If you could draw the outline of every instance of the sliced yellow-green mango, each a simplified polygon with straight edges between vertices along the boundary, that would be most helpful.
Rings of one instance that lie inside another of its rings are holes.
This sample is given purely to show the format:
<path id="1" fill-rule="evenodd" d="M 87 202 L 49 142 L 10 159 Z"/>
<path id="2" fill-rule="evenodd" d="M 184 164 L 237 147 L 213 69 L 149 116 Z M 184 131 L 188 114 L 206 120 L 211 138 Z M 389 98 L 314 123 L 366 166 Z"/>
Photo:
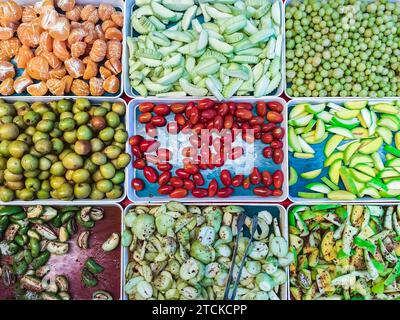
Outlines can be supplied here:
<path id="1" fill-rule="evenodd" d="M 324 167 L 329 167 L 334 161 L 339 159 L 342 160 L 343 158 L 343 152 L 333 152 L 329 157 L 325 159 L 324 163 Z"/>
<path id="2" fill-rule="evenodd" d="M 375 153 L 376 152 L 380 149 L 383 143 L 383 141 L 382 137 L 379 137 L 370 141 L 364 145 L 360 147 L 359 152 L 366 155 Z"/>
<path id="3" fill-rule="evenodd" d="M 347 166 L 348 165 L 350 161 L 353 156 L 357 151 L 360 148 L 361 144 L 360 142 L 353 142 L 348 146 L 344 152 L 344 162 Z"/>
<path id="4" fill-rule="evenodd" d="M 359 181 L 357 182 L 365 183 L 371 181 L 373 179 L 372 177 L 361 172 L 353 168 L 349 168 L 349 171 L 354 179 L 355 180 Z"/>
<path id="5" fill-rule="evenodd" d="M 354 137 L 354 138 L 359 139 L 364 139 L 369 137 L 369 133 L 367 129 L 360 127 L 356 127 L 358 128 L 355 128 L 351 131 Z"/>
<path id="6" fill-rule="evenodd" d="M 334 184 L 338 185 L 339 181 L 340 174 L 339 171 L 342 165 L 342 160 L 338 159 L 339 160 L 335 160 L 329 168 L 328 173 L 330 179 Z"/>
<path id="7" fill-rule="evenodd" d="M 377 129 L 377 133 L 381 136 L 386 144 L 392 144 L 393 139 L 393 135 L 392 131 L 385 127 L 378 127 Z"/>
<path id="8" fill-rule="evenodd" d="M 320 175 L 322 170 L 321 169 L 317 169 L 312 171 L 301 173 L 300 175 L 302 178 L 310 180 L 315 178 L 319 176 Z"/>
<path id="9" fill-rule="evenodd" d="M 355 165 L 354 168 L 361 172 L 370 176 L 371 177 L 375 177 L 376 175 L 376 174 L 375 170 L 371 167 L 363 163 L 362 163 Z"/>
<path id="10" fill-rule="evenodd" d="M 344 137 L 340 135 L 333 135 L 326 143 L 324 150 L 324 153 L 325 157 L 329 157 L 335 150 L 342 141 L 343 141 Z"/>
<path id="11" fill-rule="evenodd" d="M 372 110 L 376 112 L 390 114 L 396 114 L 400 111 L 399 110 L 396 106 L 386 103 L 380 103 L 372 106 Z"/>
<path id="12" fill-rule="evenodd" d="M 358 197 L 356 195 L 351 193 L 347 191 L 341 190 L 337 190 L 339 191 L 332 191 L 328 194 L 328 198 L 331 200 L 342 200 L 349 201 L 354 200 Z"/>
<path id="13" fill-rule="evenodd" d="M 368 101 L 348 101 L 344 103 L 344 105 L 347 109 L 354 110 L 359 110 L 363 109 L 368 105 Z"/>
<path id="14" fill-rule="evenodd" d="M 350 174 L 349 170 L 345 167 L 341 167 L 339 171 L 340 173 L 340 177 L 344 184 L 346 189 L 347 190 L 352 193 L 355 194 L 359 193 L 358 192 L 357 188 Z"/>

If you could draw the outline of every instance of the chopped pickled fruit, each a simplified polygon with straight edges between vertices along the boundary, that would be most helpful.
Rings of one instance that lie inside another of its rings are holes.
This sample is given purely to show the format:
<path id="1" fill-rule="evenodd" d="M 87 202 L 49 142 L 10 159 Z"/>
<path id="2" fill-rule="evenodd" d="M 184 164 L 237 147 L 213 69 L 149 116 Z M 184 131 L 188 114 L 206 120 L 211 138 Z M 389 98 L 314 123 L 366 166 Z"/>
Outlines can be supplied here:
<path id="1" fill-rule="evenodd" d="M 89 21 L 95 24 L 96 23 L 98 22 L 99 18 L 98 12 L 96 7 L 94 5 L 90 5 L 90 4 L 84 6 L 81 12 L 81 19 L 85 21 Z"/>
<path id="2" fill-rule="evenodd" d="M 99 40 L 95 40 L 89 54 L 90 58 L 95 62 L 100 62 L 105 58 L 107 51 L 107 45 L 105 41 L 103 40 L 97 39 Z"/>
<path id="3" fill-rule="evenodd" d="M 63 80 L 57 79 L 50 79 L 48 80 L 47 80 L 46 84 L 49 90 L 53 95 L 60 96 L 64 95 L 65 87 L 65 83 Z"/>
<path id="4" fill-rule="evenodd" d="M 104 80 L 103 87 L 105 91 L 110 93 L 114 94 L 118 92 L 120 86 L 120 82 L 118 78 L 114 75 L 111 76 Z"/>
<path id="5" fill-rule="evenodd" d="M 114 40 L 109 40 L 107 43 L 107 56 L 106 54 L 107 59 L 118 59 L 120 60 L 122 56 L 122 44 L 120 41 Z"/>
<path id="6" fill-rule="evenodd" d="M 54 24 L 50 26 L 49 31 L 50 34 L 53 39 L 61 40 L 62 41 L 67 40 L 70 33 L 70 24 L 68 20 L 64 17 L 59 17 Z"/>
<path id="7" fill-rule="evenodd" d="M 12 38 L 10 39 L 1 41 L 0 46 L 2 50 L 10 59 L 16 55 L 17 55 L 21 45 L 20 41 L 16 38 Z"/>
<path id="8" fill-rule="evenodd" d="M 51 26 L 55 24 L 59 16 L 56 10 L 52 9 L 45 12 L 45 13 L 41 15 L 40 24 L 43 29 L 48 30 Z"/>
<path id="9" fill-rule="evenodd" d="M 81 59 L 72 57 L 64 62 L 66 69 L 69 75 L 70 75 L 74 78 L 78 78 L 83 76 L 85 70 L 85 66 Z"/>
<path id="10" fill-rule="evenodd" d="M 97 75 L 98 71 L 98 67 L 97 63 L 93 62 L 94 61 L 89 60 L 86 65 L 86 68 L 83 75 L 83 79 L 88 80 L 89 80 Z"/>
<path id="11" fill-rule="evenodd" d="M 42 81 L 35 84 L 30 85 L 27 87 L 27 91 L 30 95 L 35 96 L 43 96 L 47 93 L 48 89 L 45 82 L 43 81 Z"/>
<path id="12" fill-rule="evenodd" d="M 15 70 L 13 64 L 7 61 L 0 61 L 0 81 L 3 81 L 9 78 L 14 78 L 15 74 Z"/>
<path id="13" fill-rule="evenodd" d="M 118 12 L 113 13 L 111 16 L 112 21 L 116 23 L 119 27 L 122 27 L 123 26 L 123 22 L 124 20 L 122 12 L 118 11 Z"/>
<path id="14" fill-rule="evenodd" d="M 72 81 L 71 89 L 72 93 L 77 96 L 88 96 L 90 93 L 89 88 L 89 84 L 82 80 L 76 79 Z"/>
<path id="15" fill-rule="evenodd" d="M 0 94 L 5 96 L 12 95 L 14 92 L 13 84 L 14 80 L 11 78 L 7 78 L 9 79 L 5 79 L 0 85 Z"/>
<path id="16" fill-rule="evenodd" d="M 6 40 L 12 38 L 14 34 L 14 30 L 12 28 L 8 27 L 4 27 L 0 26 L 0 40 Z"/>
<path id="17" fill-rule="evenodd" d="M 98 13 L 100 20 L 105 21 L 111 19 L 112 14 L 113 14 L 116 12 L 114 8 L 114 7 L 109 4 L 100 4 L 98 8 Z"/>
<path id="18" fill-rule="evenodd" d="M 63 82 L 64 80 L 65 86 L 65 93 L 69 93 L 71 91 L 71 87 L 74 79 L 69 75 L 67 75 L 62 78 Z"/>
<path id="19" fill-rule="evenodd" d="M 81 15 L 82 7 L 81 5 L 77 5 L 71 10 L 66 12 L 66 18 L 72 21 L 79 21 L 81 19 Z"/>
<path id="20" fill-rule="evenodd" d="M 39 45 L 39 43 L 41 28 L 39 24 L 29 22 L 31 23 L 23 23 L 18 27 L 17 32 L 18 37 L 22 44 L 33 48 Z"/>
<path id="21" fill-rule="evenodd" d="M 21 6 L 16 3 L 15 1 L 9 0 L 8 1 L 0 2 L 0 20 L 5 21 L 19 21 L 22 17 L 22 10 Z"/>
<path id="22" fill-rule="evenodd" d="M 98 78 L 92 77 L 89 82 L 90 90 L 90 94 L 94 96 L 100 96 L 104 94 L 103 83 L 105 82 L 100 78 Z"/>
<path id="23" fill-rule="evenodd" d="M 27 64 L 27 66 L 26 70 L 29 76 L 34 79 L 39 80 L 47 80 L 49 77 L 49 65 L 47 61 L 44 57 L 40 56 L 36 56 L 31 59 Z"/>
<path id="24" fill-rule="evenodd" d="M 104 33 L 108 28 L 117 27 L 117 25 L 114 21 L 110 20 L 107 20 L 103 22 L 101 26 Z"/>
<path id="25" fill-rule="evenodd" d="M 118 29 L 114 27 L 110 28 L 109 28 L 105 31 L 105 35 L 106 39 L 111 40 L 115 40 L 122 41 L 123 37 L 121 30 Z"/>
<path id="26" fill-rule="evenodd" d="M 122 72 L 122 64 L 120 60 L 118 59 L 109 59 L 111 60 L 107 60 L 104 65 L 108 69 L 115 75 L 116 75 Z"/>
<path id="27" fill-rule="evenodd" d="M 44 50 L 50 52 L 53 50 L 53 40 L 49 33 L 46 31 L 44 32 L 42 32 L 39 39 L 39 46 Z"/>
<path id="28" fill-rule="evenodd" d="M 57 7 L 66 12 L 71 10 L 74 9 L 75 5 L 75 0 L 56 0 L 56 3 Z"/>
<path id="29" fill-rule="evenodd" d="M 56 56 L 62 61 L 64 61 L 70 58 L 70 54 L 68 50 L 67 49 L 65 41 L 55 40 L 53 42 L 53 51 Z"/>
<path id="30" fill-rule="evenodd" d="M 111 76 L 112 74 L 112 72 L 108 69 L 105 67 L 101 66 L 99 70 L 100 74 L 102 79 L 104 80 Z"/>
<path id="31" fill-rule="evenodd" d="M 49 72 L 49 76 L 50 78 L 61 79 L 66 75 L 66 71 L 65 67 L 59 67 L 61 68 L 53 69 Z"/>
<path id="32" fill-rule="evenodd" d="M 34 56 L 32 51 L 28 46 L 22 45 L 19 49 L 18 53 L 15 58 L 16 63 L 18 68 L 26 68 L 28 61 L 32 59 Z"/>
<path id="33" fill-rule="evenodd" d="M 57 57 L 54 53 L 45 51 L 41 53 L 41 57 L 42 56 L 46 59 L 48 63 L 51 68 L 56 69 L 62 66 L 62 63 Z"/>
<path id="34" fill-rule="evenodd" d="M 33 6 L 26 6 L 23 8 L 22 15 L 22 22 L 31 22 L 38 18 L 38 15 Z"/>
<path id="35" fill-rule="evenodd" d="M 72 29 L 70 34 L 68 38 L 68 44 L 71 45 L 79 41 L 82 41 L 87 34 L 87 33 L 84 29 L 80 28 L 76 28 L 78 29 Z"/>
<path id="36" fill-rule="evenodd" d="M 74 43 L 71 46 L 71 56 L 77 58 L 78 58 L 84 54 L 86 50 L 87 45 L 85 42 L 79 41 Z"/>
<path id="37" fill-rule="evenodd" d="M 15 79 L 13 86 L 15 92 L 19 94 L 24 92 L 29 85 L 33 84 L 33 80 L 26 74 L 23 74 Z"/>

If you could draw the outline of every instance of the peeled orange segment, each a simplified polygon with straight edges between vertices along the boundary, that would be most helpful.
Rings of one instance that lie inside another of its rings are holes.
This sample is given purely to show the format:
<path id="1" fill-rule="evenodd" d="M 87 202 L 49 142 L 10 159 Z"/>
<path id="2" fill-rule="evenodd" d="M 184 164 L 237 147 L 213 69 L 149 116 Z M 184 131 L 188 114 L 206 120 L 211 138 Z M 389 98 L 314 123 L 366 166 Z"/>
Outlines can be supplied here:
<path id="1" fill-rule="evenodd" d="M 89 84 L 82 80 L 76 79 L 72 81 L 71 89 L 72 93 L 77 96 L 88 96 L 90 92 L 89 89 Z"/>
<path id="2" fill-rule="evenodd" d="M 104 66 L 108 69 L 115 75 L 117 75 L 122 72 L 122 64 L 120 60 L 118 59 L 110 59 L 105 62 Z"/>
<path id="3" fill-rule="evenodd" d="M 62 66 L 62 62 L 58 59 L 54 53 L 45 51 L 40 55 L 42 56 L 46 59 L 50 67 L 54 69 L 58 68 Z"/>
<path id="4" fill-rule="evenodd" d="M 13 64 L 7 61 L 0 61 L 0 81 L 3 81 L 9 78 L 14 78 L 15 74 L 15 70 Z"/>
<path id="5" fill-rule="evenodd" d="M 56 0 L 55 4 L 56 4 L 57 7 L 64 11 L 71 11 L 75 6 L 75 0 Z"/>
<path id="6" fill-rule="evenodd" d="M 47 93 L 48 89 L 45 82 L 43 81 L 42 81 L 35 84 L 30 85 L 27 87 L 27 91 L 30 95 L 35 96 L 43 96 Z"/>
<path id="7" fill-rule="evenodd" d="M 89 21 L 95 24 L 96 23 L 98 22 L 99 18 L 98 12 L 96 7 L 93 5 L 89 4 L 84 6 L 81 12 L 81 19 L 84 21 Z"/>
<path id="8" fill-rule="evenodd" d="M 49 90 L 53 95 L 60 96 L 64 95 L 65 89 L 65 82 L 59 79 L 51 79 L 47 80 L 46 84 Z"/>
<path id="9" fill-rule="evenodd" d="M 83 62 L 78 58 L 70 58 L 64 62 L 64 64 L 69 75 L 70 75 L 74 78 L 79 78 L 83 76 L 85 70 L 85 66 Z"/>
<path id="10" fill-rule="evenodd" d="M 110 20 L 107 20 L 102 23 L 101 27 L 104 33 L 108 28 L 114 27 L 117 27 L 117 25 L 114 21 Z"/>
<path id="11" fill-rule="evenodd" d="M 72 21 L 78 21 L 80 20 L 81 10 L 82 12 L 82 7 L 81 5 L 77 5 L 71 10 L 66 12 L 66 18 Z"/>
<path id="12" fill-rule="evenodd" d="M 122 44 L 120 41 L 114 40 L 109 40 L 107 43 L 107 53 L 106 55 L 107 59 L 116 59 L 120 60 L 122 56 Z"/>
<path id="13" fill-rule="evenodd" d="M 10 59 L 17 55 L 20 47 L 21 47 L 21 44 L 17 37 L 16 39 L 15 37 L 10 39 L 1 41 L 0 46 L 3 53 L 7 55 Z"/>
<path id="14" fill-rule="evenodd" d="M 47 61 L 44 57 L 40 56 L 36 56 L 31 59 L 27 64 L 27 66 L 26 70 L 29 76 L 34 79 L 39 80 L 47 80 L 49 77 L 49 65 Z"/>
<path id="15" fill-rule="evenodd" d="M 14 87 L 15 92 L 19 94 L 24 92 L 29 85 L 33 84 L 33 82 L 31 78 L 27 75 L 25 74 L 16 78 L 13 84 L 13 89 Z"/>
<path id="16" fill-rule="evenodd" d="M 111 40 L 115 40 L 122 41 L 123 38 L 121 30 L 117 29 L 119 28 L 111 27 L 113 28 L 109 28 L 105 31 L 105 35 L 106 39 Z"/>
<path id="17" fill-rule="evenodd" d="M 62 79 L 66 74 L 67 73 L 65 67 L 63 66 L 61 67 L 56 69 L 52 69 L 49 73 L 49 78 Z"/>
<path id="18" fill-rule="evenodd" d="M 89 84 L 90 90 L 90 94 L 94 96 L 100 96 L 104 94 L 103 83 L 105 82 L 100 78 L 96 78 L 94 77 L 90 79 Z"/>
<path id="19" fill-rule="evenodd" d="M 14 34 L 14 32 L 13 28 L 9 27 L 4 27 L 0 26 L 0 40 L 6 40 L 12 38 Z"/>
<path id="20" fill-rule="evenodd" d="M 105 40 L 105 34 L 102 29 L 100 25 L 98 23 L 95 27 L 95 33 L 98 39 Z"/>
<path id="21" fill-rule="evenodd" d="M 18 68 L 26 68 L 26 66 L 29 60 L 33 58 L 34 56 L 32 51 L 28 46 L 22 45 L 19 49 L 17 55 L 15 56 L 15 60 Z"/>
<path id="22" fill-rule="evenodd" d="M 57 20 L 59 16 L 56 10 L 52 9 L 53 10 L 48 10 L 48 11 L 41 15 L 40 24 L 43 29 L 47 30 L 56 23 Z"/>
<path id="23" fill-rule="evenodd" d="M 53 39 L 55 39 L 63 41 L 68 39 L 70 32 L 70 25 L 69 20 L 64 17 L 60 17 L 56 19 L 55 23 L 50 26 L 48 30 L 49 30 L 49 33 Z"/>
<path id="24" fill-rule="evenodd" d="M 13 82 L 14 82 L 12 78 L 6 78 L 0 85 L 0 94 L 6 96 L 11 95 L 14 93 Z"/>
<path id="25" fill-rule="evenodd" d="M 114 13 L 111 16 L 112 21 L 116 23 L 119 27 L 122 27 L 123 26 L 123 22 L 124 20 L 122 12 L 118 11 Z"/>
<path id="26" fill-rule="evenodd" d="M 86 68 L 83 75 L 83 79 L 85 80 L 89 80 L 97 75 L 98 71 L 98 67 L 97 63 L 93 62 L 94 61 L 89 60 L 86 65 Z"/>
<path id="27" fill-rule="evenodd" d="M 100 74 L 102 79 L 104 80 L 111 76 L 112 74 L 110 70 L 105 67 L 101 66 L 99 70 Z"/>
<path id="28" fill-rule="evenodd" d="M 107 92 L 114 94 L 118 92 L 120 86 L 120 82 L 118 78 L 114 75 L 113 75 L 109 77 L 104 81 L 103 86 L 104 90 Z"/>
<path id="29" fill-rule="evenodd" d="M 53 42 L 53 51 L 56 56 L 62 61 L 64 61 L 70 58 L 70 54 L 68 50 L 67 49 L 65 41 L 56 40 L 56 38 Z"/>
<path id="30" fill-rule="evenodd" d="M 99 40 L 95 40 L 89 54 L 90 58 L 95 62 L 100 62 L 105 58 L 107 51 L 107 45 L 105 41 L 103 40 L 97 39 Z"/>
<path id="31" fill-rule="evenodd" d="M 87 33 L 88 32 L 81 28 L 74 28 L 76 29 L 72 29 L 68 37 L 68 44 L 71 45 L 79 41 L 82 41 L 87 34 Z"/>
<path id="32" fill-rule="evenodd" d="M 64 80 L 65 86 L 65 93 L 69 93 L 71 90 L 71 85 L 72 87 L 73 78 L 69 75 L 67 75 L 62 78 L 63 82 Z"/>
<path id="33" fill-rule="evenodd" d="M 21 6 L 16 3 L 15 1 L 9 0 L 8 1 L 0 2 L 0 20 L 5 21 L 10 21 L 15 22 L 19 21 L 22 17 L 22 10 Z"/>
<path id="34" fill-rule="evenodd" d="M 40 34 L 39 42 L 39 46 L 44 50 L 50 52 L 53 50 L 53 40 L 49 33 L 46 31 Z"/>
<path id="35" fill-rule="evenodd" d="M 115 10 L 113 6 L 109 4 L 100 4 L 98 8 L 98 13 L 100 20 L 104 21 L 107 20 L 111 19 L 112 14 L 116 13 L 115 12 Z"/>
<path id="36" fill-rule="evenodd" d="M 23 7 L 22 16 L 22 22 L 31 22 L 38 18 L 38 15 L 33 6 L 25 6 Z"/>
<path id="37" fill-rule="evenodd" d="M 84 55 L 87 45 L 85 42 L 79 41 L 74 43 L 71 46 L 71 56 L 77 58 L 78 58 L 83 55 Z"/>
<path id="38" fill-rule="evenodd" d="M 29 47 L 33 48 L 39 45 L 40 35 L 40 34 L 42 30 L 39 24 L 37 23 L 30 22 L 28 23 L 23 23 L 18 27 L 17 32 L 18 37 L 22 44 L 23 44 Z"/>

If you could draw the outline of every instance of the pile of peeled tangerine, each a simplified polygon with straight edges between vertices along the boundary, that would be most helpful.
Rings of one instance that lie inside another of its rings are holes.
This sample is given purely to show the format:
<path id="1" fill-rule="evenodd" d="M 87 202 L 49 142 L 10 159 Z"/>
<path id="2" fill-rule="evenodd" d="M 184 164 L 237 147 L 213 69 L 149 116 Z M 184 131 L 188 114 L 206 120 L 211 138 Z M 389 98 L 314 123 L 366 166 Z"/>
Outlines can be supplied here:
<path id="1" fill-rule="evenodd" d="M 29 5 L 22 6 L 11 0 L 0 2 L 0 95 L 20 94 L 26 92 L 34 96 L 42 96 L 48 93 L 59 96 L 70 94 L 78 96 L 100 96 L 106 93 L 116 94 L 120 88 L 120 81 L 118 77 L 122 70 L 121 58 L 122 54 L 122 38 L 123 14 L 109 4 L 100 4 L 97 8 L 93 5 L 77 5 L 74 0 L 46 0 Z M 23 70 L 22 74 L 17 73 L 17 68 Z"/>

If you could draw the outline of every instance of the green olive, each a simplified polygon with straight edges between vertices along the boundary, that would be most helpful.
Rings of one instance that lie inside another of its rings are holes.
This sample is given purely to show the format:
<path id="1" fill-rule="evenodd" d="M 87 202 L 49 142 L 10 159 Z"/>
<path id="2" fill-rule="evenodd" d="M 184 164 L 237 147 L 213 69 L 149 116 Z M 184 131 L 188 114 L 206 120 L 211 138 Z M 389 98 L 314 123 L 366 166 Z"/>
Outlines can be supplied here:
<path id="1" fill-rule="evenodd" d="M 39 176 L 41 171 L 38 169 L 34 169 L 36 170 L 30 170 L 24 171 L 23 176 L 24 174 L 25 178 L 34 178 Z"/>
<path id="2" fill-rule="evenodd" d="M 4 172 L 4 178 L 6 181 L 13 182 L 22 181 L 23 179 L 23 175 L 21 174 L 15 174 L 10 171 L 7 169 L 5 169 Z"/>
<path id="3" fill-rule="evenodd" d="M 95 200 L 99 200 L 104 199 L 105 195 L 104 193 L 98 190 L 94 187 L 93 187 L 90 195 L 90 199 Z"/>
<path id="4" fill-rule="evenodd" d="M 36 126 L 41 119 L 41 118 L 40 114 L 34 111 L 28 111 L 23 117 L 24 122 L 29 126 Z"/>
<path id="5" fill-rule="evenodd" d="M 7 103 L 1 102 L 0 105 L 0 117 L 7 115 L 14 116 L 16 115 L 16 111 L 13 105 Z"/>
<path id="6" fill-rule="evenodd" d="M 101 173 L 100 170 L 98 170 L 93 173 L 92 174 L 92 180 L 95 182 L 97 182 L 104 179 L 104 178 Z"/>
<path id="7" fill-rule="evenodd" d="M 62 99 L 57 102 L 57 110 L 59 113 L 68 112 L 72 110 L 72 102 L 70 100 Z"/>
<path id="8" fill-rule="evenodd" d="M 75 143 L 74 147 L 74 151 L 79 155 L 86 155 L 90 153 L 91 151 L 91 145 L 89 141 L 83 140 L 79 140 Z"/>
<path id="9" fill-rule="evenodd" d="M 49 155 L 44 156 L 52 162 L 50 163 L 54 163 L 58 161 L 58 157 L 56 155 L 52 154 L 47 154 Z"/>
<path id="10" fill-rule="evenodd" d="M 70 144 L 74 144 L 78 139 L 77 140 L 76 130 L 72 130 L 74 131 L 64 132 L 63 135 L 63 139 L 64 139 L 66 143 Z"/>
<path id="11" fill-rule="evenodd" d="M 50 179 L 50 185 L 52 189 L 57 189 L 62 185 L 65 183 L 66 183 L 66 179 L 63 177 L 51 176 Z"/>
<path id="12" fill-rule="evenodd" d="M 131 160 L 131 156 L 129 154 L 125 153 L 122 153 L 116 160 L 116 168 L 118 169 L 122 169 L 126 167 L 130 162 Z"/>
<path id="13" fill-rule="evenodd" d="M 77 136 L 78 140 L 90 140 L 93 138 L 93 134 L 91 129 L 86 125 L 81 125 L 77 130 Z"/>
<path id="14" fill-rule="evenodd" d="M 81 199 L 88 198 L 91 193 L 91 188 L 89 184 L 87 183 L 78 183 L 74 185 L 74 194 L 76 198 Z"/>
<path id="15" fill-rule="evenodd" d="M 58 126 L 61 131 L 71 131 L 75 129 L 76 123 L 74 119 L 68 117 L 63 119 L 59 122 L 59 126 Z"/>
<path id="16" fill-rule="evenodd" d="M 92 113 L 92 116 L 97 117 L 97 116 L 102 117 L 104 117 L 108 112 L 109 111 L 105 108 L 100 106 L 96 106 L 91 109 Z"/>
<path id="17" fill-rule="evenodd" d="M 17 138 L 19 134 L 19 129 L 17 125 L 13 123 L 8 123 L 0 125 L 0 139 L 3 140 L 13 140 Z"/>
<path id="18" fill-rule="evenodd" d="M 30 190 L 34 192 L 38 192 L 36 191 L 40 190 L 40 180 L 38 179 L 33 178 L 29 178 L 25 180 L 25 187 Z"/>
<path id="19" fill-rule="evenodd" d="M 55 176 L 63 176 L 65 174 L 66 170 L 66 169 L 63 165 L 62 161 L 58 161 L 54 163 L 53 163 L 50 169 L 50 173 Z"/>
<path id="20" fill-rule="evenodd" d="M 49 111 L 51 111 L 50 110 L 46 104 L 42 102 L 34 102 L 31 106 L 32 110 L 42 115 L 43 114 Z"/>
<path id="21" fill-rule="evenodd" d="M 32 138 L 31 136 L 24 133 L 23 133 L 19 135 L 16 140 L 22 141 L 29 145 L 30 144 L 32 144 L 33 140 L 32 142 Z"/>
<path id="22" fill-rule="evenodd" d="M 1 186 L 0 189 L 0 200 L 4 202 L 8 202 L 13 200 L 15 196 L 13 191 L 12 190 L 7 188 L 3 186 Z"/>
<path id="23" fill-rule="evenodd" d="M 116 185 L 122 184 L 125 180 L 125 173 L 122 171 L 117 171 L 113 178 L 111 180 L 112 183 Z"/>
<path id="24" fill-rule="evenodd" d="M 91 159 L 94 164 L 98 165 L 102 165 L 106 163 L 107 162 L 107 158 L 106 155 L 100 152 L 96 152 L 92 154 L 90 159 Z"/>
<path id="25" fill-rule="evenodd" d="M 64 144 L 62 140 L 58 138 L 53 138 L 52 140 L 51 138 L 52 149 L 56 154 L 60 154 L 62 152 L 64 148 Z"/>
<path id="26" fill-rule="evenodd" d="M 115 199 L 120 198 L 123 194 L 123 190 L 121 186 L 117 185 L 115 185 L 110 191 L 106 193 L 106 197 L 109 199 Z"/>
<path id="27" fill-rule="evenodd" d="M 114 129 L 112 128 L 108 127 L 100 131 L 98 137 L 103 141 L 111 141 L 113 139 L 114 135 Z"/>
<path id="28" fill-rule="evenodd" d="M 97 138 L 95 138 L 90 140 L 91 148 L 92 152 L 96 152 L 100 151 L 104 149 L 104 142 Z"/>
<path id="29" fill-rule="evenodd" d="M 18 190 L 22 190 L 24 187 L 24 182 L 22 181 L 6 181 L 5 186 L 10 189 L 14 191 Z"/>
<path id="30" fill-rule="evenodd" d="M 57 116 L 54 112 L 49 111 L 45 112 L 42 116 L 42 120 L 46 120 L 55 121 L 57 120 Z"/>
<path id="31" fill-rule="evenodd" d="M 25 129 L 25 133 L 31 136 L 32 136 L 34 135 L 36 131 L 36 127 L 29 126 L 29 127 Z"/>
<path id="32" fill-rule="evenodd" d="M 106 101 L 103 101 L 100 105 L 100 107 L 106 109 L 107 111 L 111 111 L 112 107 L 111 103 Z"/>
<path id="33" fill-rule="evenodd" d="M 54 122 L 50 120 L 42 120 L 37 124 L 36 129 L 42 132 L 51 132 L 54 128 Z"/>
<path id="34" fill-rule="evenodd" d="M 58 158 L 60 159 L 58 160 L 63 160 L 65 156 L 74 151 L 70 149 L 66 149 L 64 150 L 60 153 L 60 154 Z"/>
<path id="35" fill-rule="evenodd" d="M 106 158 L 112 159 L 116 159 L 121 154 L 122 150 L 120 148 L 113 145 L 109 145 L 111 146 L 107 146 L 104 150 L 104 154 L 108 157 Z"/>
<path id="36" fill-rule="evenodd" d="M 91 159 L 86 159 L 84 163 L 83 169 L 84 169 L 88 170 L 91 174 L 95 172 L 98 168 L 99 167 L 95 164 L 93 162 Z"/>
<path id="37" fill-rule="evenodd" d="M 79 110 L 84 111 L 88 111 L 91 106 L 91 104 L 89 100 L 85 98 L 80 98 L 76 99 L 74 106 L 75 105 Z"/>
<path id="38" fill-rule="evenodd" d="M 22 168 L 20 159 L 12 157 L 8 159 L 7 164 L 7 168 L 11 173 L 16 174 L 22 174 L 23 172 L 23 168 Z"/>
<path id="39" fill-rule="evenodd" d="M 51 152 L 53 148 L 53 145 L 51 141 L 50 140 L 42 139 L 40 140 L 39 140 L 35 143 L 35 147 L 36 151 L 37 151 L 42 154 L 47 154 Z"/>
<path id="40" fill-rule="evenodd" d="M 90 118 L 88 113 L 86 112 L 80 111 L 82 112 L 79 112 L 74 115 L 74 119 L 79 126 L 85 124 L 89 121 Z"/>
<path id="41" fill-rule="evenodd" d="M 50 197 L 50 192 L 46 190 L 41 190 L 43 189 L 39 190 L 36 194 L 37 198 L 41 200 L 49 199 Z"/>
<path id="42" fill-rule="evenodd" d="M 81 183 L 89 181 L 90 177 L 90 173 L 88 170 L 84 169 L 79 169 L 75 171 L 74 170 L 72 176 L 72 180 L 76 183 Z"/>
<path id="43" fill-rule="evenodd" d="M 128 138 L 128 135 L 126 131 L 124 130 L 119 129 L 115 131 L 114 140 L 119 143 L 125 144 Z"/>
<path id="44" fill-rule="evenodd" d="M 113 187 L 113 185 L 111 181 L 103 179 L 97 182 L 96 183 L 96 188 L 100 191 L 106 193 L 111 191 Z"/>
<path id="45" fill-rule="evenodd" d="M 38 179 L 42 181 L 48 179 L 50 176 L 50 172 L 48 171 L 38 171 L 40 172 L 38 176 L 37 177 Z"/>
<path id="46" fill-rule="evenodd" d="M 42 190 L 50 192 L 51 188 L 50 181 L 46 180 L 44 181 L 42 181 L 41 186 L 41 190 Z"/>
<path id="47" fill-rule="evenodd" d="M 65 168 L 68 169 L 75 170 L 81 168 L 83 165 L 83 158 L 77 154 L 73 152 L 71 152 L 63 158 L 62 162 Z"/>
<path id="48" fill-rule="evenodd" d="M 37 131 L 36 131 L 32 137 L 33 144 L 34 143 L 35 143 L 40 140 L 50 140 L 50 138 L 49 134 L 43 132 Z"/>
<path id="49" fill-rule="evenodd" d="M 101 165 L 99 169 L 101 173 L 105 180 L 106 179 L 110 179 L 114 177 L 116 171 L 114 166 L 110 163 L 105 163 L 107 164 Z"/>
<path id="50" fill-rule="evenodd" d="M 24 121 L 23 116 L 17 116 L 13 118 L 13 123 L 17 125 L 19 128 L 23 130 L 24 129 L 27 127 L 26 123 Z"/>
<path id="51" fill-rule="evenodd" d="M 16 190 L 16 197 L 19 199 L 23 201 L 28 201 L 33 200 L 34 196 L 34 192 L 30 190 L 25 188 L 25 189 L 20 190 Z"/>
<path id="52" fill-rule="evenodd" d="M 116 128 L 120 123 L 120 118 L 118 114 L 112 111 L 110 112 L 108 112 L 105 117 L 108 125 L 109 126 L 113 128 Z"/>
<path id="53" fill-rule="evenodd" d="M 6 140 L 4 140 L 0 142 L 0 155 L 1 155 L 5 157 L 9 157 L 11 153 L 10 152 L 9 147 L 11 143 L 15 143 L 15 142 L 19 143 L 19 142 L 23 143 L 20 141 L 16 141 L 10 142 Z M 26 144 L 26 150 L 28 150 L 28 146 Z M 23 155 L 23 152 L 21 156 L 15 156 L 19 158 L 20 157 Z M 11 155 L 14 156 L 16 155 Z"/>
<path id="54" fill-rule="evenodd" d="M 22 157 L 21 162 L 22 167 L 26 170 L 34 170 L 38 168 L 39 167 L 39 163 L 38 159 L 34 156 L 30 154 L 27 154 Z"/>
<path id="55" fill-rule="evenodd" d="M 116 102 L 112 104 L 112 111 L 116 113 L 120 116 L 124 116 L 126 111 L 126 108 L 124 104 L 122 103 Z"/>
<path id="56" fill-rule="evenodd" d="M 63 183 L 60 187 L 56 189 L 56 193 L 58 198 L 64 200 L 69 200 L 73 195 L 73 187 L 68 183 Z"/>
<path id="57" fill-rule="evenodd" d="M 55 138 L 59 138 L 63 136 L 63 132 L 58 128 L 54 128 L 49 134 L 51 137 Z"/>

